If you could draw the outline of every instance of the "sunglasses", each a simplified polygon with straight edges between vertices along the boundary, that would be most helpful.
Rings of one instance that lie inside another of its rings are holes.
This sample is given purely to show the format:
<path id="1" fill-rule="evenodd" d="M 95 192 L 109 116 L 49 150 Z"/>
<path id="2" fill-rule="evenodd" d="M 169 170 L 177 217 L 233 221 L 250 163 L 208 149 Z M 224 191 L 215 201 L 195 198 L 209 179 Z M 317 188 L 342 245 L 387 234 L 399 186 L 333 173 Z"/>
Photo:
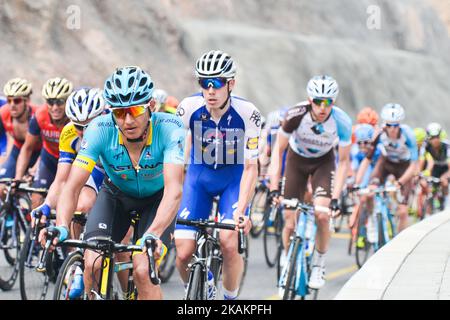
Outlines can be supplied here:
<path id="1" fill-rule="evenodd" d="M 14 98 L 7 98 L 8 105 L 9 104 L 19 104 L 23 102 L 24 98 L 22 97 L 18 97 Z"/>
<path id="2" fill-rule="evenodd" d="M 385 123 L 386 127 L 391 128 L 399 127 L 401 125 L 398 123 L 392 124 L 386 123 L 386 125 Z"/>
<path id="3" fill-rule="evenodd" d="M 326 107 L 330 107 L 333 103 L 333 99 L 329 98 L 316 98 L 312 99 L 312 101 L 315 105 L 322 106 L 323 103 L 325 106 Z"/>
<path id="4" fill-rule="evenodd" d="M 229 81 L 225 78 L 200 78 L 198 81 L 200 86 L 204 89 L 206 90 L 210 88 L 211 87 L 214 89 L 219 89 L 225 86 L 225 84 Z"/>
<path id="5" fill-rule="evenodd" d="M 79 131 L 84 131 L 84 129 L 89 125 L 87 124 L 83 124 L 85 125 L 74 123 L 73 122 L 74 127 Z"/>
<path id="6" fill-rule="evenodd" d="M 358 141 L 358 143 L 357 141 L 358 145 L 369 145 L 372 143 L 369 141 Z"/>
<path id="7" fill-rule="evenodd" d="M 140 106 L 135 106 L 124 108 L 116 108 L 112 109 L 112 111 L 115 117 L 119 119 L 125 119 L 125 118 L 127 114 L 131 114 L 133 116 L 132 117 L 136 118 L 146 112 L 147 106 L 145 105 L 138 105 Z"/>
<path id="8" fill-rule="evenodd" d="M 65 104 L 65 99 L 61 99 L 51 98 L 46 100 L 48 105 L 51 106 L 56 104 L 56 105 L 60 106 Z"/>

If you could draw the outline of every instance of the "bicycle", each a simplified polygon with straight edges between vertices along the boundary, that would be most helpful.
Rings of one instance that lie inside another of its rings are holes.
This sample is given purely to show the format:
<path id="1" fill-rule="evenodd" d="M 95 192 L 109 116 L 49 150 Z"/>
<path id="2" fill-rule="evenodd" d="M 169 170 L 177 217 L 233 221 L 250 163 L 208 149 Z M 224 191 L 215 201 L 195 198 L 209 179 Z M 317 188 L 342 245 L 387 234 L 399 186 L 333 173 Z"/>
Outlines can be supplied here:
<path id="1" fill-rule="evenodd" d="M 58 244 L 60 246 L 78 248 L 68 255 L 61 268 L 56 281 L 53 300 L 69 300 L 69 295 L 74 278 L 78 269 L 84 273 L 84 250 L 89 249 L 100 253 L 101 263 L 102 269 L 98 283 L 99 292 L 93 289 L 90 291 L 95 300 L 118 300 L 120 299 L 133 300 L 137 299 L 138 294 L 133 281 L 132 272 L 133 268 L 132 257 L 130 254 L 130 261 L 122 262 L 115 262 L 114 253 L 142 251 L 142 247 L 138 245 L 117 244 L 108 237 L 96 237 L 86 240 L 66 240 Z M 151 282 L 156 285 L 160 285 L 160 280 L 158 274 L 153 253 L 156 244 L 154 240 L 148 240 L 145 244 L 149 258 L 149 273 Z M 126 293 L 122 291 L 118 278 L 113 275 L 125 270 L 129 270 Z M 140 217 L 136 211 L 131 211 L 133 230 L 137 229 Z M 44 250 L 48 250 L 51 242 L 47 240 Z M 133 243 L 137 242 L 137 234 L 133 233 Z M 89 299 L 85 293 L 81 299 Z M 93 271 L 92 276 L 96 284 L 95 275 Z"/>
<path id="2" fill-rule="evenodd" d="M 196 251 L 193 255 L 193 261 L 187 266 L 190 270 L 188 283 L 185 296 L 185 300 L 208 300 L 208 273 L 209 269 L 213 273 L 215 285 L 217 286 L 220 278 L 222 267 L 222 257 L 219 240 L 208 232 L 208 228 L 217 229 L 235 230 L 236 224 L 227 224 L 204 220 L 195 220 L 177 219 L 177 224 L 192 226 L 199 228 L 196 234 Z M 239 229 L 238 238 L 238 253 L 243 254 L 246 248 L 245 238 L 242 229 Z"/>
<path id="3" fill-rule="evenodd" d="M 362 210 L 358 221 L 356 247 L 356 262 L 359 268 L 366 262 L 369 256 L 377 251 L 388 242 L 396 235 L 396 226 L 394 216 L 395 211 L 393 207 L 394 204 L 389 195 L 391 193 L 398 193 L 399 189 L 395 186 L 378 187 L 374 189 L 366 188 L 354 188 L 358 195 L 365 195 L 374 194 L 374 206 L 373 213 L 369 214 L 366 207 L 360 209 Z"/>
<path id="4" fill-rule="evenodd" d="M 22 186 L 26 182 L 17 180 L 10 178 L 1 178 L 0 183 L 6 184 L 5 194 L 5 199 L 0 206 L 0 247 L 3 251 L 7 264 L 8 265 L 0 267 L 0 288 L 5 291 L 10 290 L 15 284 L 19 271 L 19 260 L 25 237 L 30 220 L 31 204 L 31 200 L 27 192 L 35 189 Z"/>
<path id="5" fill-rule="evenodd" d="M 260 177 L 257 185 L 255 189 L 255 192 L 251 201 L 250 208 L 250 212 L 249 216 L 252 223 L 252 227 L 250 231 L 250 235 L 254 238 L 256 238 L 263 232 L 268 213 L 268 196 L 270 191 L 268 185 L 267 179 Z"/>
<path id="6" fill-rule="evenodd" d="M 418 212 L 418 216 L 419 220 L 423 220 L 427 215 L 431 215 L 435 213 L 440 210 L 442 211 L 444 209 L 445 201 L 445 197 L 441 187 L 441 181 L 439 178 L 431 176 L 426 176 L 420 175 L 420 178 L 425 179 L 427 186 L 428 192 L 425 197 L 422 197 L 422 201 L 421 208 L 420 212 Z"/>
<path id="7" fill-rule="evenodd" d="M 168 247 L 167 253 L 161 262 L 159 268 L 159 278 L 161 279 L 161 283 L 165 283 L 168 282 L 174 271 L 176 266 L 175 262 L 176 260 L 176 247 L 175 245 L 172 241 L 171 243 Z"/>
<path id="8" fill-rule="evenodd" d="M 282 205 L 288 206 L 299 211 L 296 221 L 295 233 L 292 235 L 287 255 L 287 262 L 281 270 L 278 282 L 278 287 L 283 300 L 293 300 L 299 295 L 303 301 L 308 295 L 312 295 L 312 299 L 317 300 L 319 290 L 309 288 L 308 285 L 311 269 L 312 255 L 314 251 L 315 241 L 315 237 L 317 229 L 315 222 L 315 210 L 319 210 L 326 213 L 330 212 L 329 208 L 325 207 L 308 205 L 300 202 L 296 199 L 283 199 Z M 330 217 L 330 230 L 334 229 L 333 222 L 333 218 Z"/>
<path id="9" fill-rule="evenodd" d="M 45 270 L 37 270 L 38 264 L 43 253 L 43 249 L 38 240 L 39 232 L 44 227 L 40 223 L 42 213 L 40 212 L 36 216 L 32 218 L 34 221 L 33 226 L 28 228 L 23 249 L 19 261 L 19 268 L 20 292 L 22 300 L 44 300 L 47 295 L 50 282 L 55 283 L 61 266 L 67 255 L 61 247 L 57 247 L 53 254 L 48 256 L 48 261 L 44 262 L 46 266 Z M 84 227 L 87 218 L 83 212 L 75 212 L 74 216 L 72 221 Z M 53 211 L 48 219 L 47 225 L 56 219 L 56 213 Z M 47 191 L 41 191 L 42 194 Z"/>

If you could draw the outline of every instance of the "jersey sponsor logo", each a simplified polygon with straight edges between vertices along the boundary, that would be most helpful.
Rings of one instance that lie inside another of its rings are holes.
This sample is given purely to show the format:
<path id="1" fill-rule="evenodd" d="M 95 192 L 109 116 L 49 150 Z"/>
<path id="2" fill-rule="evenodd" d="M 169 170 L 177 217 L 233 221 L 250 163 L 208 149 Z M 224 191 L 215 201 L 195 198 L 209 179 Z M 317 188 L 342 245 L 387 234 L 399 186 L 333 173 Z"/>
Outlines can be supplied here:
<path id="1" fill-rule="evenodd" d="M 230 126 L 231 118 L 232 120 L 232 115 L 230 115 L 232 114 L 228 115 L 227 119 L 228 125 L 229 126 Z"/>
<path id="2" fill-rule="evenodd" d="M 145 153 L 144 158 L 145 159 L 147 160 L 152 158 L 152 155 L 150 151 L 148 149 Z M 122 153 L 123 155 L 123 152 Z"/>
<path id="3" fill-rule="evenodd" d="M 250 122 L 251 121 L 258 127 L 262 126 L 261 125 L 261 115 L 259 111 L 255 110 L 254 110 L 250 118 Z"/>
<path id="4" fill-rule="evenodd" d="M 109 164 L 109 167 L 115 171 L 120 172 L 118 171 L 122 171 L 134 169 L 134 168 L 131 164 L 127 165 L 119 165 Z M 154 164 L 146 164 L 142 166 L 140 166 L 140 169 L 153 169 L 163 164 L 162 162 L 158 162 Z"/>
<path id="5" fill-rule="evenodd" d="M 258 148 L 258 142 L 259 138 L 257 137 L 253 138 L 248 139 L 247 144 L 247 149 L 252 150 L 254 150 Z"/>
<path id="6" fill-rule="evenodd" d="M 307 111 L 307 106 L 305 105 L 300 105 L 288 110 L 286 118 L 287 122 L 288 121 L 295 117 L 305 114 Z"/>
<path id="7" fill-rule="evenodd" d="M 107 224 L 103 223 L 99 223 L 98 226 L 99 229 L 106 230 L 107 228 Z"/>
<path id="8" fill-rule="evenodd" d="M 89 165 L 89 162 L 79 158 L 76 158 L 76 161 L 82 165 L 87 166 Z"/>
<path id="9" fill-rule="evenodd" d="M 314 125 L 311 128 L 311 129 L 315 134 L 319 134 L 318 135 L 323 133 L 324 131 L 323 125 L 320 123 L 318 123 Z"/>
<path id="10" fill-rule="evenodd" d="M 122 151 L 119 153 L 114 155 L 113 158 L 114 160 L 118 160 L 120 157 L 124 155 L 124 151 Z"/>
<path id="11" fill-rule="evenodd" d="M 172 123 L 176 125 L 181 128 L 183 126 L 181 122 L 177 119 L 162 119 L 158 121 L 155 125 L 160 125 L 158 124 L 162 122 L 167 123 Z"/>
<path id="12" fill-rule="evenodd" d="M 184 208 L 180 214 L 180 218 L 185 219 L 187 219 L 190 214 L 190 210 L 189 212 L 187 208 Z"/>
<path id="13" fill-rule="evenodd" d="M 97 127 L 114 127 L 114 123 L 112 122 L 104 122 L 102 121 L 97 123 Z"/>
<path id="14" fill-rule="evenodd" d="M 80 146 L 81 150 L 84 150 L 88 147 L 88 143 L 87 139 L 83 139 Z"/>
<path id="15" fill-rule="evenodd" d="M 177 110 L 176 115 L 180 117 L 182 117 L 185 113 L 185 111 L 183 107 L 179 107 Z"/>

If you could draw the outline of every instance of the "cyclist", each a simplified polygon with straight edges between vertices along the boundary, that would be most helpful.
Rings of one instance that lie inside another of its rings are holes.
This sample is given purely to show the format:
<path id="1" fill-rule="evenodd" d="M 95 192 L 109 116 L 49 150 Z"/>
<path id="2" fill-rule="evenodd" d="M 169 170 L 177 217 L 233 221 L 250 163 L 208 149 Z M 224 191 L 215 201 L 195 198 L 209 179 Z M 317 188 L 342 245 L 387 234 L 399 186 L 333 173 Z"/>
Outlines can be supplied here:
<path id="1" fill-rule="evenodd" d="M 374 138 L 371 148 L 366 157 L 362 162 L 356 178 L 356 183 L 360 184 L 364 175 L 374 156 L 378 143 L 383 153 L 379 158 L 373 170 L 370 180 L 370 185 L 374 186 L 378 184 L 383 184 L 389 175 L 393 175 L 396 180 L 396 185 L 401 189 L 402 199 L 400 199 L 397 211 L 399 218 L 399 232 L 406 228 L 408 223 L 408 208 L 407 206 L 409 194 L 412 186 L 412 179 L 417 172 L 418 153 L 415 136 L 411 128 L 405 124 L 401 124 L 405 117 L 405 112 L 401 105 L 394 103 L 388 103 L 382 108 L 381 117 L 384 121 L 384 125 L 381 132 Z M 370 201 L 368 201 L 369 208 L 373 208 L 373 197 L 370 197 Z"/>
<path id="2" fill-rule="evenodd" d="M 65 113 L 65 101 L 72 91 L 73 86 L 71 82 L 63 78 L 52 78 L 45 83 L 42 90 L 42 94 L 46 101 L 45 105 L 37 109 L 33 117 L 31 118 L 26 138 L 17 160 L 15 178 L 21 180 L 25 174 L 26 170 L 29 165 L 33 150 L 38 143 L 43 142 L 43 146 L 40 155 L 40 163 L 36 174 L 32 186 L 38 188 L 49 188 L 55 177 L 59 155 L 59 140 L 62 129 L 69 120 Z M 43 197 L 35 192 L 32 196 L 32 207 L 35 208 L 42 203 Z"/>
<path id="3" fill-rule="evenodd" d="M 331 77 L 326 75 L 322 75 L 311 78 L 307 85 L 308 101 L 301 102 L 289 110 L 278 133 L 274 149 L 271 166 L 271 197 L 276 200 L 280 194 L 278 189 L 281 171 L 281 160 L 284 150 L 288 148 L 286 168 L 284 176 L 286 180 L 284 197 L 289 199 L 296 198 L 303 202 L 308 180 L 310 176 L 313 190 L 313 204 L 324 211 L 324 207 L 329 207 L 334 215 L 338 212 L 338 202 L 350 165 L 350 156 L 352 125 L 350 117 L 334 104 L 339 91 L 337 82 Z M 316 219 L 318 227 L 316 246 L 313 258 L 309 287 L 319 290 L 325 283 L 325 255 L 328 249 L 330 237 L 329 224 L 329 215 L 316 208 Z M 285 219 L 285 225 L 283 231 L 283 250 L 281 261 L 284 265 L 286 258 L 286 251 L 289 246 L 289 239 L 295 228 L 295 211 L 287 207 L 284 211 Z M 339 140 L 338 156 L 340 157 L 335 175 L 335 166 L 334 145 Z"/>
<path id="4" fill-rule="evenodd" d="M 0 170 L 0 178 L 14 178 L 16 173 L 16 163 L 21 149 L 24 143 L 29 127 L 29 121 L 36 111 L 37 107 L 31 104 L 30 97 L 32 93 L 32 84 L 26 80 L 21 78 L 15 78 L 9 80 L 4 87 L 4 93 L 7 98 L 8 103 L 2 107 L 0 119 L 0 135 L 6 133 L 13 138 L 13 146 Z M 31 146 L 30 151 L 30 159 L 27 168 L 34 166 L 39 156 L 42 144 L 38 140 L 35 145 Z"/>
<path id="5" fill-rule="evenodd" d="M 375 134 L 377 134 L 379 129 L 378 124 L 379 116 L 377 112 L 372 108 L 368 106 L 365 106 L 357 115 L 356 120 L 356 124 L 353 126 L 352 131 L 353 132 L 352 137 L 352 144 L 356 144 L 355 130 L 357 125 L 360 124 L 370 124 L 375 130 Z"/>
<path id="6" fill-rule="evenodd" d="M 105 108 L 104 101 L 101 90 L 96 88 L 82 88 L 71 93 L 66 102 L 65 109 L 66 115 L 71 120 L 63 129 L 60 136 L 59 147 L 59 156 L 57 170 L 55 178 L 48 191 L 47 196 L 43 204 L 36 208 L 33 213 L 35 214 L 39 211 L 43 213 L 42 223 L 46 221 L 45 217 L 49 217 L 51 209 L 55 209 L 60 192 L 69 175 L 73 163 L 80 148 L 80 143 L 83 137 L 83 132 L 91 120 L 103 113 Z M 102 167 L 95 166 L 85 186 L 81 191 L 76 210 L 87 213 L 92 208 L 98 192 L 103 181 L 104 171 Z M 79 231 L 71 236 L 75 239 L 79 237 Z"/>
<path id="7" fill-rule="evenodd" d="M 6 132 L 2 131 L 4 132 L 0 133 L 0 164 L 1 164 L 6 160 L 5 158 L 7 154 L 8 138 L 6 134 Z M 7 101 L 6 97 L 0 96 L 0 108 L 7 103 Z"/>
<path id="8" fill-rule="evenodd" d="M 442 127 L 439 123 L 433 122 L 428 125 L 426 130 L 427 138 L 421 149 L 420 154 L 419 167 L 424 165 L 425 160 L 428 159 L 426 168 L 423 174 L 441 179 L 441 186 L 444 196 L 444 198 L 440 205 L 442 211 L 445 203 L 444 199 L 448 194 L 448 179 L 450 176 L 449 170 L 450 158 L 450 144 L 442 139 L 443 133 Z M 421 183 L 424 194 L 428 194 L 429 190 L 423 180 Z"/>
<path id="9" fill-rule="evenodd" d="M 176 111 L 179 104 L 179 102 L 177 98 L 173 96 L 168 96 L 165 103 L 165 112 L 167 113 L 176 114 Z"/>
<path id="10" fill-rule="evenodd" d="M 163 112 L 172 114 L 176 114 L 176 110 L 178 105 L 178 101 L 175 97 L 171 96 L 169 96 L 165 90 L 161 89 L 155 89 L 153 93 L 153 97 L 156 103 L 155 106 L 155 110 L 158 112 Z"/>
<path id="11" fill-rule="evenodd" d="M 196 62 L 195 72 L 202 91 L 181 101 L 177 113 L 182 119 L 185 128 L 190 130 L 192 143 L 190 154 L 190 164 L 187 171 L 182 202 L 177 216 L 184 219 L 207 219 L 212 207 L 213 197 L 220 195 L 219 208 L 222 223 L 236 223 L 247 234 L 251 227 L 247 208 L 256 184 L 257 177 L 258 141 L 260 136 L 261 116 L 259 111 L 252 103 L 231 94 L 235 84 L 236 66 L 231 56 L 219 50 L 214 50 L 203 54 Z M 220 233 L 220 243 L 223 256 L 223 277 L 224 299 L 236 299 L 244 266 L 242 257 L 237 253 L 238 237 L 236 232 L 223 229 Z M 196 228 L 176 224 L 175 237 L 177 256 L 176 265 L 186 288 L 188 278 L 187 267 L 196 248 L 195 236 Z M 207 292 L 210 299 L 214 299 L 216 291 L 214 287 L 210 287 Z M 243 222 L 239 222 L 239 218 L 243 218 Z"/>
<path id="12" fill-rule="evenodd" d="M 158 258 L 163 247 L 162 242 L 168 243 L 181 197 L 184 156 L 184 132 L 181 121 L 174 115 L 159 113 L 151 113 L 150 108 L 156 103 L 152 100 L 153 82 L 147 73 L 137 66 L 127 66 L 116 70 L 105 82 L 104 91 L 105 102 L 110 106 L 112 113 L 96 117 L 85 130 L 81 146 L 57 203 L 57 225 L 60 235 L 55 241 L 64 241 L 68 235 L 68 229 L 82 189 L 99 159 L 104 167 L 106 175 L 96 201 L 88 217 L 84 239 L 100 236 L 107 236 L 116 242 L 120 242 L 126 234 L 130 226 L 131 219 L 130 212 L 135 211 L 140 213 L 139 228 L 135 231 L 140 239 L 137 243 L 144 245 L 146 239 L 155 239 L 157 244 L 154 258 Z M 133 278 L 139 293 L 139 299 L 162 299 L 161 287 L 150 283 L 148 259 L 146 253 L 133 256 Z M 93 285 L 92 278 L 93 271 L 99 276 L 98 272 L 101 268 L 97 253 L 87 249 L 85 253 L 84 286 L 88 295 Z M 41 243 L 46 237 L 46 229 L 40 235 Z"/>

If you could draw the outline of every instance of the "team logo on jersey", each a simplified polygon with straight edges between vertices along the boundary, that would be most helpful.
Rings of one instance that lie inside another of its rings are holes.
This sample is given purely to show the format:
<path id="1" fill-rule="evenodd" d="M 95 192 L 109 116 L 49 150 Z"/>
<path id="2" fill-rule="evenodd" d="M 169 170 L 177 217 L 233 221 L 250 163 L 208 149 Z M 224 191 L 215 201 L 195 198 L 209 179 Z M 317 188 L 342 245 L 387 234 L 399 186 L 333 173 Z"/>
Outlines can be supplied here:
<path id="1" fill-rule="evenodd" d="M 232 118 L 231 114 L 227 117 L 228 125 L 229 126 L 230 126 L 230 122 Z"/>
<path id="2" fill-rule="evenodd" d="M 147 160 L 152 158 L 151 152 L 148 150 L 147 150 L 144 156 L 144 160 L 145 158 Z"/>
<path id="3" fill-rule="evenodd" d="M 177 109 L 176 115 L 182 117 L 185 113 L 185 112 L 184 108 L 180 107 Z"/>
<path id="4" fill-rule="evenodd" d="M 103 223 L 99 223 L 98 225 L 99 229 L 101 229 L 106 230 L 107 228 L 107 224 Z"/>
<path id="5" fill-rule="evenodd" d="M 127 180 L 127 175 L 125 174 L 121 174 L 121 177 L 123 180 Z"/>
<path id="6" fill-rule="evenodd" d="M 205 113 L 201 113 L 200 117 L 201 121 L 208 121 L 210 119 L 209 115 Z"/>
<path id="7" fill-rule="evenodd" d="M 116 161 L 117 160 L 124 154 L 124 151 L 123 151 L 119 153 L 114 155 L 113 157 Z"/>
<path id="8" fill-rule="evenodd" d="M 247 144 L 247 149 L 252 150 L 254 150 L 258 148 L 258 142 L 259 138 L 257 137 L 253 138 L 248 139 Z"/>
<path id="9" fill-rule="evenodd" d="M 261 115 L 259 111 L 255 110 L 254 110 L 250 118 L 250 122 L 251 121 L 258 127 L 260 127 L 261 123 Z"/>
<path id="10" fill-rule="evenodd" d="M 318 135 L 323 133 L 324 131 L 323 125 L 320 123 L 318 123 L 314 125 L 311 128 L 311 129 L 314 133 Z"/>
<path id="11" fill-rule="evenodd" d="M 185 219 L 187 219 L 190 214 L 190 211 L 187 210 L 187 208 L 184 208 L 180 214 L 179 213 L 180 217 L 180 218 Z"/>

